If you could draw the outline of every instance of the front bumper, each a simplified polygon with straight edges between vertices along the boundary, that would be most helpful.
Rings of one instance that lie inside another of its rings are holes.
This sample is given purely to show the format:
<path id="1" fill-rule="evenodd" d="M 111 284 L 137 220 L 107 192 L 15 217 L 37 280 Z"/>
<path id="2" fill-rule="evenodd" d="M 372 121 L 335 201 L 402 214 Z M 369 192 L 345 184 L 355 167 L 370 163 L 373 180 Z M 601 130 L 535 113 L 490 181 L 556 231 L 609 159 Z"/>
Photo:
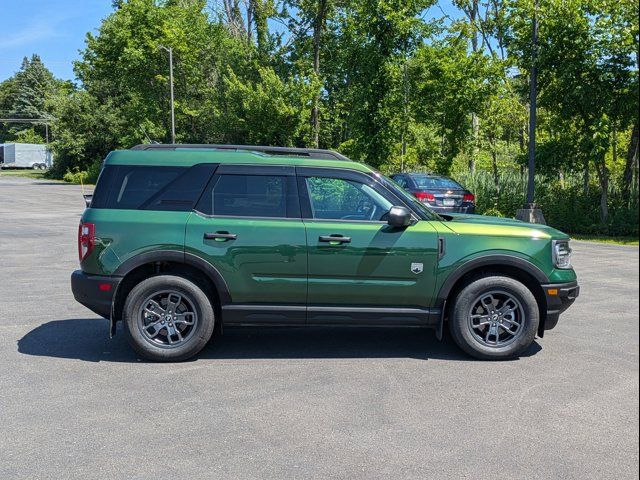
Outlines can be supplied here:
<path id="1" fill-rule="evenodd" d="M 545 293 L 547 306 L 546 319 L 544 323 L 544 330 L 549 330 L 554 328 L 558 322 L 560 314 L 567 310 L 573 304 L 580 294 L 580 288 L 577 281 L 560 284 L 547 284 L 542 286 Z"/>
<path id="2" fill-rule="evenodd" d="M 77 301 L 97 314 L 109 320 L 111 316 L 112 303 L 114 295 L 121 280 L 121 277 L 91 275 L 85 273 L 80 270 L 75 270 L 71 276 L 71 286 L 74 297 Z"/>

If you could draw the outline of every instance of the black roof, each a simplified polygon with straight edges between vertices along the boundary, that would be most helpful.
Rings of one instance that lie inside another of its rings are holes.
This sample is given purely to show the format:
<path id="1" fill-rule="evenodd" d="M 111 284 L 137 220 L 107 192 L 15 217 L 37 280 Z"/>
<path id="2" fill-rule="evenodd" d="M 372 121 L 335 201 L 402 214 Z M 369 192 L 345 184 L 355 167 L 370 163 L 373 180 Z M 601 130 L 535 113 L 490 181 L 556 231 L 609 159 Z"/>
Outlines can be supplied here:
<path id="1" fill-rule="evenodd" d="M 272 146 L 238 145 L 202 144 L 143 144 L 132 147 L 131 150 L 165 150 L 188 149 L 208 149 L 238 151 L 253 151 L 273 155 L 305 157 L 315 159 L 324 159 L 349 161 L 350 159 L 337 152 L 331 150 Z"/>

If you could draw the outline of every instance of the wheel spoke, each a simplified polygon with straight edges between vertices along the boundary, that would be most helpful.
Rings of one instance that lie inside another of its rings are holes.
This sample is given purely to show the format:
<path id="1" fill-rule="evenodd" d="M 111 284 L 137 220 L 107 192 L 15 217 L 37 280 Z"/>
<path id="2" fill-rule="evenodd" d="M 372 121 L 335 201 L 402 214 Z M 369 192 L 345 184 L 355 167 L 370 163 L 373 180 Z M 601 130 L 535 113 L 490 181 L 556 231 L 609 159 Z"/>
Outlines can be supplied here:
<path id="1" fill-rule="evenodd" d="M 169 344 L 173 345 L 181 342 L 183 339 L 182 335 L 178 329 L 174 327 L 168 327 L 168 332 L 167 339 L 169 343 Z M 177 336 L 177 340 L 173 338 Z"/>
<path id="2" fill-rule="evenodd" d="M 490 295 L 483 296 L 480 300 L 481 304 L 486 308 L 491 308 L 492 310 L 495 304 L 495 300 L 492 294 L 488 294 Z"/>
<path id="3" fill-rule="evenodd" d="M 160 313 L 155 311 L 148 308 L 145 308 L 144 311 L 149 314 L 155 316 L 159 318 L 163 315 Z"/>
<path id="4" fill-rule="evenodd" d="M 160 320 L 157 321 L 150 324 L 145 327 L 145 330 L 150 337 L 154 338 L 159 334 L 161 330 L 165 328 L 164 324 L 162 324 Z"/>
<path id="5" fill-rule="evenodd" d="M 478 314 L 479 315 L 473 315 L 471 316 L 472 326 L 475 328 L 490 324 L 490 317 L 486 315 L 482 315 Z"/>
<path id="6" fill-rule="evenodd" d="M 174 316 L 174 324 L 176 324 L 193 325 L 195 320 L 195 314 L 192 312 L 183 312 L 185 313 L 181 313 Z"/>
<path id="7" fill-rule="evenodd" d="M 516 321 L 513 320 L 509 318 L 504 317 L 503 320 L 503 322 L 505 322 L 509 324 L 511 326 L 520 327 L 520 324 Z"/>
<path id="8" fill-rule="evenodd" d="M 179 305 L 181 304 L 182 300 L 182 295 L 175 293 L 170 293 L 167 297 L 167 312 L 171 313 L 175 313 L 176 312 Z"/>
<path id="9" fill-rule="evenodd" d="M 514 331 L 509 328 L 509 326 L 501 325 L 498 326 L 501 328 L 507 333 L 512 336 L 514 336 L 518 331 L 516 330 Z"/>
<path id="10" fill-rule="evenodd" d="M 149 300 L 146 304 L 147 306 L 143 309 L 146 313 L 160 317 L 165 311 L 158 302 L 157 302 L 153 300 Z"/>
<path id="11" fill-rule="evenodd" d="M 489 340 L 492 330 L 491 326 L 486 329 L 485 337 L 485 341 L 486 343 L 490 343 Z"/>
<path id="12" fill-rule="evenodd" d="M 514 299 L 509 298 L 504 302 L 502 307 L 498 310 L 498 313 L 501 314 L 506 315 L 514 312 L 518 309 L 518 305 L 512 300 Z"/>

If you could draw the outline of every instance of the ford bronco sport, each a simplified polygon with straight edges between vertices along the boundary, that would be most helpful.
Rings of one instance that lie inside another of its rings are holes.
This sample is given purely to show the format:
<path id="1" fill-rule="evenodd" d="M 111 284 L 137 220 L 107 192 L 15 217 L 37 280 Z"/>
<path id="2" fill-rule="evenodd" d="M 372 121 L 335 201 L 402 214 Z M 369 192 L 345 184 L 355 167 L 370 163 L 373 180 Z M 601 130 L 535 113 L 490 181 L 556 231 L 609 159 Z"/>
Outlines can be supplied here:
<path id="1" fill-rule="evenodd" d="M 434 328 L 439 339 L 447 325 L 455 342 L 470 355 L 482 359 L 503 359 L 517 356 L 558 322 L 559 315 L 571 305 L 580 291 L 571 265 L 569 237 L 553 228 L 506 219 L 471 215 L 437 215 L 387 178 L 367 166 L 329 151 L 246 147 L 147 145 L 108 154 L 93 196 L 80 221 L 78 236 L 80 268 L 70 278 L 75 299 L 111 322 L 111 335 L 121 320 L 129 343 L 142 356 L 155 361 L 180 361 L 196 355 L 224 325 L 377 325 Z"/>

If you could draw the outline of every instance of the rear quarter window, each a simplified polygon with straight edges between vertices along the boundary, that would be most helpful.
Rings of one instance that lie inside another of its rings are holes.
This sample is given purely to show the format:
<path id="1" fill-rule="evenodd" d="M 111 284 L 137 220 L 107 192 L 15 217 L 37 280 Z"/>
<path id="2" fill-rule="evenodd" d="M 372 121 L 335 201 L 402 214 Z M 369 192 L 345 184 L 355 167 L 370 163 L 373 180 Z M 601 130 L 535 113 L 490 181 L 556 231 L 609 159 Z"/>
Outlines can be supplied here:
<path id="1" fill-rule="evenodd" d="M 137 166 L 106 166 L 101 173 L 93 197 L 91 207 L 107 209 L 134 209 L 184 211 L 191 211 L 216 167 L 212 164 L 202 164 L 191 167 Z"/>

